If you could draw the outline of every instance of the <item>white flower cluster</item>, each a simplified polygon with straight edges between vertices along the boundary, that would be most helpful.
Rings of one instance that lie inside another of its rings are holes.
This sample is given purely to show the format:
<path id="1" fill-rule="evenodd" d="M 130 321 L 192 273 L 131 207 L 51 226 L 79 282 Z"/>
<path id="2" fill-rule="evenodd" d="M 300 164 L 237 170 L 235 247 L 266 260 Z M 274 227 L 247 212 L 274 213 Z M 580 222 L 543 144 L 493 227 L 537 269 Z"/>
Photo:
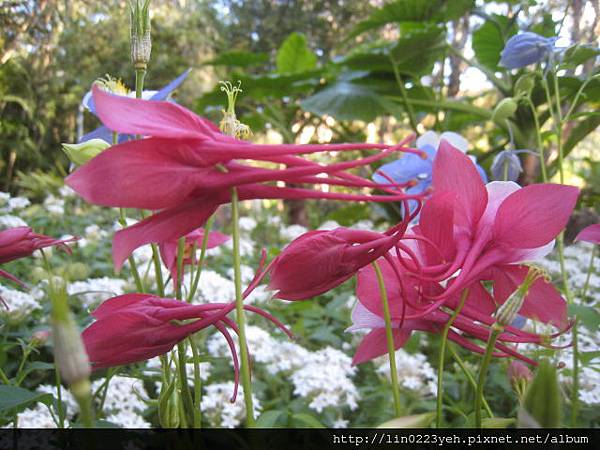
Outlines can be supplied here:
<path id="1" fill-rule="evenodd" d="M 146 361 L 146 366 L 148 370 L 144 371 L 146 375 L 158 375 L 162 374 L 162 365 L 159 357 L 155 357 Z M 193 354 L 190 347 L 187 345 L 186 352 L 186 357 L 188 361 L 186 365 L 186 371 L 188 383 L 190 386 L 194 386 L 194 364 L 192 360 Z M 204 381 L 208 380 L 211 372 L 212 365 L 208 362 L 200 362 L 200 379 Z M 161 383 L 159 380 L 156 385 L 158 390 L 160 390 Z"/>
<path id="2" fill-rule="evenodd" d="M 231 396 L 234 391 L 234 382 L 226 382 L 224 383 L 211 384 L 204 387 L 204 394 L 201 401 L 201 410 L 212 427 L 234 428 L 242 424 L 246 416 L 246 412 L 243 389 L 239 388 L 236 399 L 234 404 L 230 402 Z M 260 401 L 252 394 L 253 404 L 253 412 L 255 417 L 260 413 L 261 409 Z"/>
<path id="3" fill-rule="evenodd" d="M 146 408 L 146 403 L 148 396 L 141 380 L 134 378 L 119 376 L 115 376 L 110 379 L 103 410 L 106 415 L 106 420 L 119 426 L 125 428 L 149 428 L 150 424 L 143 418 L 142 414 Z M 95 392 L 105 383 L 106 379 L 99 379 L 92 383 L 92 390 Z"/>
<path id="4" fill-rule="evenodd" d="M 15 321 L 17 322 L 29 317 L 32 312 L 42 309 L 39 301 L 43 295 L 43 291 L 36 289 L 33 290 L 29 293 L 16 290 L 0 285 L 0 297 L 8 304 L 9 308 L 8 310 L 1 306 L 0 307 L 0 317 L 4 317 L 11 321 Z"/>
<path id="5" fill-rule="evenodd" d="M 424 354 L 411 354 L 402 349 L 400 349 L 395 352 L 396 365 L 399 384 L 405 388 L 419 393 L 423 395 L 437 395 L 437 375 Z M 377 372 L 391 379 L 389 361 L 388 355 L 376 359 L 376 364 L 378 365 Z"/>
<path id="6" fill-rule="evenodd" d="M 63 199 L 55 196 L 53 194 L 49 194 L 44 201 L 43 205 L 48 213 L 52 215 L 59 216 L 64 215 L 64 209 L 65 203 Z"/>
<path id="7" fill-rule="evenodd" d="M 28 207 L 31 203 L 27 198 L 23 197 L 11 197 L 10 193 L 4 192 L 0 192 L 0 213 L 6 214 L 18 211 Z"/>
<path id="8" fill-rule="evenodd" d="M 287 241 L 291 241 L 297 238 L 308 231 L 305 227 L 297 224 L 294 224 L 281 228 L 280 233 L 281 238 Z"/>
<path id="9" fill-rule="evenodd" d="M 5 215 L 0 215 L 0 229 L 4 230 L 6 229 L 18 227 L 23 226 L 27 226 L 26 222 L 20 218 L 16 216 L 8 214 L 3 214 Z"/>
<path id="10" fill-rule="evenodd" d="M 79 299 L 83 307 L 87 309 L 95 307 L 100 303 L 112 297 L 123 294 L 127 282 L 121 279 L 105 277 L 100 278 L 93 278 L 82 281 L 74 282 L 68 285 L 67 289 L 69 296 L 74 296 Z"/>
<path id="11" fill-rule="evenodd" d="M 309 407 L 320 413 L 328 406 L 341 407 L 346 404 L 352 410 L 356 408 L 359 394 L 351 379 L 357 371 L 351 365 L 351 358 L 339 350 L 328 347 L 315 352 L 310 351 L 292 342 L 278 340 L 265 330 L 255 326 L 250 326 L 245 330 L 250 354 L 253 361 L 264 364 L 266 370 L 271 374 L 284 373 L 289 376 L 294 386 L 294 394 L 309 400 Z M 207 346 L 209 354 L 216 357 L 229 357 L 229 349 L 224 338 L 219 334 L 215 333 L 208 339 Z"/>
<path id="12" fill-rule="evenodd" d="M 76 400 L 69 390 L 63 387 L 61 390 L 61 398 L 63 405 L 65 409 L 64 412 L 65 416 L 69 419 L 73 419 L 75 415 L 79 412 L 79 406 Z M 54 396 L 54 398 L 58 400 L 58 392 L 55 385 L 45 384 L 39 386 L 35 389 L 39 392 L 48 393 Z"/>
<path id="13" fill-rule="evenodd" d="M 93 224 L 86 227 L 84 232 L 84 236 L 77 241 L 77 245 L 82 248 L 90 244 L 96 244 L 107 237 L 109 233 L 105 230 L 104 230 L 96 224 Z"/>
<path id="14" fill-rule="evenodd" d="M 57 424 L 53 416 L 46 405 L 42 403 L 38 403 L 32 408 L 28 408 L 17 415 L 17 428 L 37 428 L 42 429 L 57 428 Z M 65 419 L 65 426 L 68 426 L 69 422 Z"/>
<path id="15" fill-rule="evenodd" d="M 565 260 L 565 266 L 568 276 L 568 281 L 571 290 L 575 293 L 581 292 L 588 278 L 588 272 L 590 264 L 591 251 L 594 245 L 584 242 L 580 242 L 565 248 L 564 254 Z M 556 286 L 561 286 L 562 281 L 560 264 L 554 251 L 551 258 L 546 258 L 535 262 L 548 270 L 556 281 Z M 592 270 L 588 285 L 587 297 L 597 297 L 593 294 L 600 294 L 600 270 Z M 596 251 L 595 266 L 597 269 L 600 257 Z"/>
<path id="16" fill-rule="evenodd" d="M 356 372 L 356 368 L 351 366 L 352 359 L 342 352 L 331 347 L 327 347 L 316 352 L 309 353 L 301 368 L 291 375 L 291 380 L 294 385 L 294 394 L 310 399 L 309 407 L 320 413 L 327 407 L 339 407 L 346 404 L 351 410 L 357 409 L 359 396 L 357 388 L 352 382 L 351 378 Z"/>

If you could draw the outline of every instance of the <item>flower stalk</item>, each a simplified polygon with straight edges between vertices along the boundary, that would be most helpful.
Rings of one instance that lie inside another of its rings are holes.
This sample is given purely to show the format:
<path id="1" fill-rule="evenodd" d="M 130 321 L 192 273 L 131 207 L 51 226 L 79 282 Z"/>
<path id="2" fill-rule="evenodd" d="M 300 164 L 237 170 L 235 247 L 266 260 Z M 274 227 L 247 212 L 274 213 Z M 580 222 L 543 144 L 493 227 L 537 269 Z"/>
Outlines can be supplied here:
<path id="1" fill-rule="evenodd" d="M 394 339 L 393 334 L 391 317 L 387 293 L 382 273 L 378 264 L 374 261 L 372 264 L 376 274 L 380 293 L 384 316 L 386 336 L 390 369 L 390 374 L 392 385 L 392 391 L 396 417 L 400 417 L 402 413 L 400 398 L 400 394 L 397 369 L 396 364 Z"/>

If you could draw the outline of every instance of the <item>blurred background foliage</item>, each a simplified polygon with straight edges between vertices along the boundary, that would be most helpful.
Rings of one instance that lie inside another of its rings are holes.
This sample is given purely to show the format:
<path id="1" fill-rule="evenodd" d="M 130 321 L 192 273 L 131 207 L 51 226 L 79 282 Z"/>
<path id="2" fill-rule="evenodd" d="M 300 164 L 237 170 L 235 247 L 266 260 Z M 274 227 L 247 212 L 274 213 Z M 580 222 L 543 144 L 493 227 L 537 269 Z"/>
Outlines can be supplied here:
<path id="1" fill-rule="evenodd" d="M 429 129 L 458 131 L 469 139 L 472 152 L 487 170 L 495 154 L 510 145 L 507 122 L 492 122 L 492 110 L 501 98 L 513 96 L 515 83 L 521 73 L 512 74 L 497 65 L 505 41 L 518 31 L 528 29 L 547 36 L 559 35 L 568 44 L 581 43 L 566 56 L 560 78 L 561 98 L 567 105 L 587 77 L 592 75 L 598 52 L 599 0 L 540 1 L 424 0 L 365 1 L 361 0 L 152 0 L 153 50 L 146 87 L 159 88 L 189 67 L 195 69 L 176 95 L 177 101 L 218 122 L 225 99 L 217 85 L 219 79 L 241 80 L 244 93 L 238 106 L 243 120 L 251 126 L 259 142 L 398 141 L 413 131 L 420 134 Z M 60 142 L 73 142 L 97 125 L 97 120 L 81 108 L 80 100 L 96 78 L 109 74 L 122 79 L 131 88 L 134 81 L 129 59 L 127 3 L 119 0 L 4 0 L 0 9 L 0 181 L 2 190 L 44 192 L 68 171 L 68 162 L 60 150 Z M 578 148 L 569 164 L 570 182 L 583 186 L 582 206 L 596 205 L 600 190 L 597 181 L 598 159 L 593 150 L 599 139 L 592 133 L 600 123 L 597 107 L 600 100 L 600 82 L 595 80 L 586 86 L 563 141 L 567 153 Z M 535 148 L 534 122 L 529 105 L 521 103 L 511 123 L 515 148 Z M 524 155 L 522 185 L 540 180 L 538 158 Z M 302 203 L 288 205 L 290 222 L 308 224 L 311 214 Z M 548 110 L 538 78 L 531 96 L 539 113 Z M 545 147 L 553 148 L 556 138 L 542 113 Z M 551 174 L 555 172 L 556 154 L 547 151 Z"/>

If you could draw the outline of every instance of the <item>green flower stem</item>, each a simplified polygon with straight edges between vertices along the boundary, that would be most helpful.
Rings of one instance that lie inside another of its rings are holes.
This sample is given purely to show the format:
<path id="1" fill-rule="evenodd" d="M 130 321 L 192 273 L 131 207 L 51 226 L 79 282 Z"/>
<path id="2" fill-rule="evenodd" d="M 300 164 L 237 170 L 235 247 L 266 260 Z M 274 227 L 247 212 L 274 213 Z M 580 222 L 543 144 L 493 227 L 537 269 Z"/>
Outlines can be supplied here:
<path id="1" fill-rule="evenodd" d="M 527 97 L 527 102 L 531 110 L 534 121 L 535 128 L 536 132 L 536 138 L 539 154 L 542 179 L 544 182 L 548 182 L 548 177 L 547 173 L 545 155 L 541 136 L 541 132 L 540 128 L 539 121 L 535 107 L 530 97 Z"/>
<path id="2" fill-rule="evenodd" d="M 555 95 L 555 108 L 552 108 L 552 98 L 546 77 L 542 76 L 542 82 L 546 95 L 549 107 L 551 111 L 557 139 L 558 161 L 559 175 L 560 183 L 564 185 L 564 164 L 562 138 L 562 133 L 563 121 L 560 100 L 560 93 L 559 89 L 558 78 L 555 71 L 553 76 Z M 577 321 L 572 328 L 573 344 L 573 357 L 572 361 L 573 369 L 573 379 L 571 395 L 571 425 L 575 428 L 579 407 L 579 363 L 578 336 Z M 557 238 L 557 245 L 563 285 L 568 304 L 573 304 L 574 299 L 568 284 L 568 276 L 564 259 L 564 230 Z M 567 115 L 570 117 L 570 110 Z"/>
<path id="3" fill-rule="evenodd" d="M 136 98 L 141 100 L 143 91 L 145 77 L 146 73 L 146 69 L 142 68 L 136 68 L 135 71 L 135 82 Z"/>
<path id="4" fill-rule="evenodd" d="M 234 277 L 236 297 L 236 316 L 239 329 L 239 338 L 238 338 L 240 350 L 241 368 L 242 383 L 246 410 L 246 425 L 251 428 L 255 426 L 255 421 L 253 413 L 253 404 L 248 351 L 245 330 L 245 317 L 243 305 L 241 271 L 240 248 L 239 211 L 239 201 L 236 187 L 233 188 L 231 197 L 233 234 L 233 253 Z"/>
<path id="5" fill-rule="evenodd" d="M 493 353 L 497 339 L 503 330 L 501 326 L 494 324 L 491 329 L 491 333 L 487 343 L 486 349 L 479 373 L 474 404 L 475 414 L 475 424 L 476 428 L 482 428 L 482 419 L 481 412 L 484 387 L 488 369 Z"/>
<path id="6" fill-rule="evenodd" d="M 201 407 L 202 387 L 200 373 L 200 361 L 198 351 L 196 344 L 191 336 L 188 338 L 191 348 L 193 357 L 194 371 L 194 394 L 193 417 L 193 428 L 201 428 Z"/>
<path id="7" fill-rule="evenodd" d="M 390 370 L 390 376 L 392 384 L 392 390 L 396 417 L 401 417 L 402 411 L 400 400 L 400 393 L 396 363 L 394 339 L 393 337 L 391 316 L 389 306 L 387 292 L 381 270 L 379 266 L 375 261 L 372 264 L 376 272 L 383 310 L 385 323 L 386 337 L 388 351 Z"/>
<path id="8" fill-rule="evenodd" d="M 448 334 L 451 327 L 464 305 L 469 293 L 469 288 L 463 290 L 457 307 L 444 327 L 441 337 L 441 342 L 439 355 L 437 380 L 436 427 L 440 429 L 442 422 L 443 385 L 443 380 L 445 356 L 445 351 L 447 343 Z"/>
<path id="9" fill-rule="evenodd" d="M 411 127 L 415 133 L 419 134 L 417 126 L 418 125 L 415 114 L 413 108 L 411 104 L 408 100 L 408 98 L 404 84 L 398 69 L 398 66 L 394 59 L 390 55 L 390 58 L 394 72 L 395 78 L 401 94 L 409 119 Z"/>
<path id="10" fill-rule="evenodd" d="M 206 223 L 204 230 L 205 235 L 204 233 L 201 249 L 200 257 L 197 264 L 196 270 L 187 300 L 189 304 L 191 302 L 197 290 L 199 282 L 203 264 L 206 254 L 210 232 L 212 228 L 214 220 L 214 216 L 211 216 Z"/>
<path id="11" fill-rule="evenodd" d="M 590 260 L 587 272 L 586 280 L 582 289 L 581 296 L 582 299 L 585 299 L 589 285 L 592 273 L 594 272 L 593 266 L 594 264 L 596 246 L 594 244 L 591 251 Z"/>
<path id="12" fill-rule="evenodd" d="M 477 383 L 473 375 L 457 352 L 450 343 L 448 349 L 466 377 L 473 389 L 475 393 L 477 389 Z M 482 397 L 483 406 L 490 418 L 494 416 L 492 411 L 486 399 Z"/>
<path id="13" fill-rule="evenodd" d="M 8 377 L 6 375 L 4 371 L 0 367 L 0 379 L 4 384 L 9 385 L 10 385 L 10 381 Z"/>
<path id="14" fill-rule="evenodd" d="M 60 374 L 58 367 L 55 364 L 55 383 L 57 391 L 57 404 L 58 422 L 58 426 L 61 430 L 65 428 L 65 413 L 62 400 L 62 386 Z"/>

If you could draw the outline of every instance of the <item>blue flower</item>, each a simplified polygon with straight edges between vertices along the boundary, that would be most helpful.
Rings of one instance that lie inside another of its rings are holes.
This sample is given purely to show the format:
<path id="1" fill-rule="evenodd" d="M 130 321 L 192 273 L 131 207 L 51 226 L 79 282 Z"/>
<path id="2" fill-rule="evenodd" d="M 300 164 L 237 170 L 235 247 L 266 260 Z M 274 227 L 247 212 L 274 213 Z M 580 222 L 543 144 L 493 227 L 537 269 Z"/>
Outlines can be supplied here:
<path id="1" fill-rule="evenodd" d="M 518 154 L 527 153 L 538 156 L 536 152 L 529 150 L 523 149 L 521 150 L 503 150 L 496 155 L 492 163 L 490 170 L 494 179 L 496 180 L 511 181 L 516 181 L 523 170 Z"/>
<path id="2" fill-rule="evenodd" d="M 508 40 L 501 54 L 500 65 L 509 69 L 516 69 L 524 67 L 531 64 L 537 63 L 543 60 L 554 51 L 555 43 L 557 39 L 556 37 L 547 38 L 532 32 L 524 32 L 513 36 Z"/>
<path id="3" fill-rule="evenodd" d="M 167 99 L 172 92 L 186 79 L 192 69 L 188 69 L 161 89 L 157 91 L 143 91 L 142 95 L 142 99 L 159 101 Z M 84 142 L 93 139 L 101 139 L 107 142 L 112 142 L 112 131 L 104 126 L 101 126 L 91 132 L 86 134 L 80 138 L 79 142 Z M 82 101 L 82 106 L 96 116 L 96 111 L 91 91 L 88 91 Z M 135 92 L 127 92 L 126 88 L 119 83 L 119 95 L 135 96 Z M 129 135 L 119 135 L 119 142 L 124 142 L 133 138 Z"/>
<path id="4" fill-rule="evenodd" d="M 407 194 L 417 194 L 422 192 L 429 188 L 432 182 L 432 174 L 433 162 L 441 140 L 446 140 L 456 148 L 466 153 L 468 146 L 468 142 L 463 137 L 456 133 L 452 132 L 445 132 L 440 135 L 432 131 L 428 131 L 418 138 L 416 142 L 416 146 L 428 155 L 426 160 L 417 155 L 410 153 L 403 155 L 400 159 L 384 165 L 379 168 L 378 172 L 380 171 L 397 183 L 406 183 L 413 179 L 417 184 L 405 190 Z M 378 173 L 373 176 L 373 180 L 378 183 L 389 184 L 390 181 Z M 476 164 L 476 166 L 484 183 L 487 183 L 487 177 L 483 168 Z M 416 202 L 411 201 L 411 209 L 416 206 Z M 474 158 L 470 158 L 475 162 Z"/>

